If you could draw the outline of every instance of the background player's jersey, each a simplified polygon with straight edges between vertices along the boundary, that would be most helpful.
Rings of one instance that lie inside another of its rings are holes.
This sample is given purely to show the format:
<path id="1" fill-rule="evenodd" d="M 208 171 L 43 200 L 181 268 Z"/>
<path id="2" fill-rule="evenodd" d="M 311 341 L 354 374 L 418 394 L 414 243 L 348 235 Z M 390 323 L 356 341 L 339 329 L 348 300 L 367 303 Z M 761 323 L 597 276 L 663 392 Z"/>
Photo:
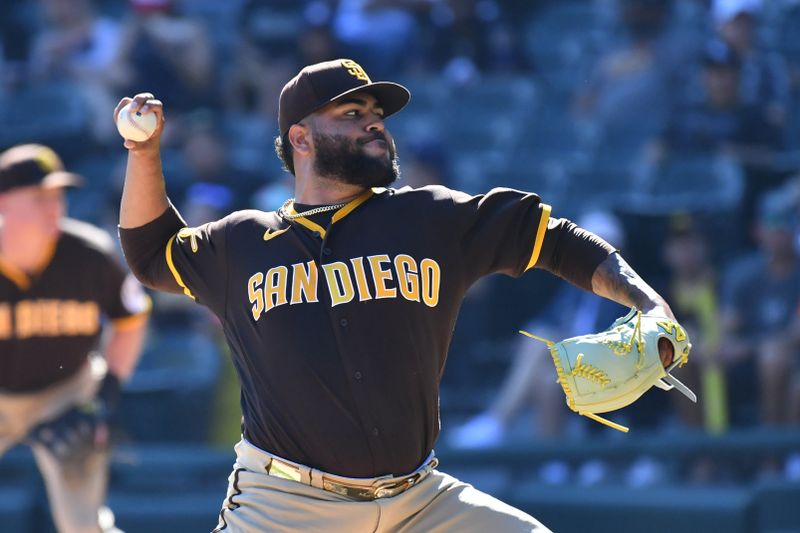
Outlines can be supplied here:
<path id="1" fill-rule="evenodd" d="M 117 328 L 143 320 L 150 307 L 149 299 L 137 281 L 123 269 L 115 254 L 114 243 L 108 234 L 87 224 L 67 219 L 62 222 L 61 233 L 44 268 L 35 275 L 25 273 L 0 260 L 0 390 L 11 392 L 33 392 L 68 378 L 80 368 L 97 344 L 104 319 L 114 320 Z"/>
<path id="2" fill-rule="evenodd" d="M 439 433 L 438 402 L 439 382 L 461 301 L 469 287 L 481 276 L 498 271 L 517 277 L 536 263 L 551 209 L 535 195 L 502 188 L 476 197 L 437 186 L 416 189 L 373 189 L 339 210 L 326 228 L 305 217 L 288 222 L 275 213 L 243 211 L 197 228 L 184 228 L 167 244 L 166 257 L 173 275 L 186 294 L 206 305 L 220 317 L 241 379 L 245 435 L 255 445 L 288 459 L 341 475 L 364 477 L 413 471 L 431 450 Z"/>

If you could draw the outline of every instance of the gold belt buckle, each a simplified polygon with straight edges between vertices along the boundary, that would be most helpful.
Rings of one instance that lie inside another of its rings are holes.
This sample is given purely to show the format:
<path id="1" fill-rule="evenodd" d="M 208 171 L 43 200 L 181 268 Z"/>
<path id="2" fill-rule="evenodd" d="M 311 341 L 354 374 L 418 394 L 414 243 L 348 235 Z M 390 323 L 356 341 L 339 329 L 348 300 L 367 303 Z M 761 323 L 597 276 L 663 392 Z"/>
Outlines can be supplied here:
<path id="1" fill-rule="evenodd" d="M 370 501 L 375 499 L 373 492 L 368 488 L 354 487 L 324 479 L 323 480 L 323 489 L 327 491 L 341 495 L 350 498 L 362 501 Z"/>
<path id="2" fill-rule="evenodd" d="M 415 473 L 401 478 L 393 478 L 389 475 L 377 479 L 371 487 L 364 487 L 354 486 L 346 483 L 334 481 L 323 477 L 323 489 L 335 493 L 354 499 L 365 501 L 369 501 L 382 498 L 392 497 L 402 493 L 414 486 L 422 478 L 431 472 L 438 465 L 438 459 L 434 457 L 429 463 L 425 465 Z"/>
<path id="3" fill-rule="evenodd" d="M 276 460 L 275 458 L 272 458 L 267 468 L 268 474 L 274 476 L 289 480 L 300 482 L 301 478 L 300 472 L 297 468 Z"/>
<path id="4" fill-rule="evenodd" d="M 374 489 L 374 495 L 376 499 L 387 497 L 392 497 L 404 492 L 416 484 L 417 480 L 421 477 L 422 473 L 417 473 L 392 483 L 388 483 L 384 485 L 379 486 Z"/>
<path id="5" fill-rule="evenodd" d="M 374 498 L 377 499 L 396 496 L 404 491 L 412 485 L 406 481 L 405 481 L 391 485 L 377 488 L 373 490 Z"/>

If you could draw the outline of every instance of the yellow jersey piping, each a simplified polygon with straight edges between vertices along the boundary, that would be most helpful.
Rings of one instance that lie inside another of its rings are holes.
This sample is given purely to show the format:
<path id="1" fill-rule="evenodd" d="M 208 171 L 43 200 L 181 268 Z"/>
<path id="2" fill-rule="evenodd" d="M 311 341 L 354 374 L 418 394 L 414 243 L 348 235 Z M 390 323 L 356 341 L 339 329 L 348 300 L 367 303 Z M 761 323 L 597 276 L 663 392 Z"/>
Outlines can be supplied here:
<path id="1" fill-rule="evenodd" d="M 331 220 L 331 224 L 335 223 L 345 217 L 374 194 L 373 189 L 368 189 L 334 213 Z M 326 234 L 326 230 L 318 224 L 304 217 L 299 217 L 292 220 L 305 227 L 320 234 L 320 237 L 324 239 Z M 297 213 L 294 207 L 294 202 L 286 209 L 290 215 L 296 215 Z"/>
<path id="2" fill-rule="evenodd" d="M 369 189 L 354 199 L 335 213 L 332 218 L 332 224 L 343 218 L 349 214 L 356 208 L 363 203 L 374 194 L 373 189 Z"/>
<path id="3" fill-rule="evenodd" d="M 116 331 L 128 331 L 136 329 L 146 322 L 150 314 L 152 306 L 148 297 L 148 307 L 146 310 L 131 316 L 123 317 L 111 320 L 112 327 Z"/>
<path id="4" fill-rule="evenodd" d="M 20 290 L 27 290 L 31 284 L 31 280 L 25 273 L 25 272 L 6 262 L 0 259 L 0 273 L 13 282 Z"/>
<path id="5" fill-rule="evenodd" d="M 30 276 L 24 271 L 6 261 L 0 258 L 0 273 L 9 279 L 22 290 L 26 290 L 30 288 L 32 281 Z M 36 274 L 40 273 L 46 269 L 48 265 L 52 262 L 58 242 L 59 238 L 55 238 L 50 242 L 41 262 L 35 271 Z"/>
<path id="6" fill-rule="evenodd" d="M 323 227 L 316 223 L 301 216 L 300 218 L 293 219 L 301 225 L 311 230 L 319 233 L 321 238 L 324 238 L 326 234 L 326 230 Z"/>
<path id="7" fill-rule="evenodd" d="M 542 204 L 542 210 L 535 240 L 531 257 L 527 266 L 525 269 L 526 271 L 533 267 L 537 263 L 540 253 L 552 208 L 549 204 Z"/>
<path id="8" fill-rule="evenodd" d="M 170 238 L 167 244 L 165 255 L 166 255 L 166 261 L 171 272 L 175 280 L 182 289 L 185 295 L 195 300 L 197 299 L 186 286 L 176 268 L 171 257 L 172 245 L 179 233 L 177 233 Z"/>

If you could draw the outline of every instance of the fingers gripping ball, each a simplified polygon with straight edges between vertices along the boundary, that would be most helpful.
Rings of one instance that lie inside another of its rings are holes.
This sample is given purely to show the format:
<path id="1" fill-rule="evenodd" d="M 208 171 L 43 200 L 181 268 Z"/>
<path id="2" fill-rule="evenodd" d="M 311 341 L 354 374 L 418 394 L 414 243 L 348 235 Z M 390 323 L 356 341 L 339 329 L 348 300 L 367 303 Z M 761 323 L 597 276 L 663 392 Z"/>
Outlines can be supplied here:
<path id="1" fill-rule="evenodd" d="M 626 433 L 627 428 L 604 419 L 596 414 L 620 409 L 632 403 L 653 386 L 668 390 L 675 388 L 695 402 L 696 396 L 670 373 L 673 369 L 684 365 L 688 360 L 691 344 L 685 330 L 674 321 L 666 317 L 644 314 L 633 308 L 630 313 L 614 322 L 609 328 L 601 332 L 569 338 L 556 343 L 523 331 L 519 332 L 546 343 L 555 365 L 559 383 L 565 392 L 567 404 L 573 411 Z M 672 345 L 672 353 L 668 353 L 663 346 L 666 341 Z"/>
<path id="2" fill-rule="evenodd" d="M 118 115 L 116 123 L 117 128 L 121 136 L 125 139 L 138 142 L 145 141 L 151 137 L 156 130 L 158 118 L 154 112 L 142 113 L 138 111 L 133 112 L 130 103 L 121 109 Z"/>

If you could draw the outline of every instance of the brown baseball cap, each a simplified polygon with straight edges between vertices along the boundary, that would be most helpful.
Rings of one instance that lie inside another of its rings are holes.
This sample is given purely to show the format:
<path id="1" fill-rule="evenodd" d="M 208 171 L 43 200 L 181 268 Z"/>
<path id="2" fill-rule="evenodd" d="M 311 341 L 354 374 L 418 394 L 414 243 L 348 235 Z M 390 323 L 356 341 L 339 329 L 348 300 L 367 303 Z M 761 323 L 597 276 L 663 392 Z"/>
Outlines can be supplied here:
<path id="1" fill-rule="evenodd" d="M 410 91 L 405 87 L 397 83 L 386 81 L 373 82 L 361 66 L 351 59 L 337 59 L 306 66 L 282 88 L 279 101 L 279 127 L 281 136 L 285 135 L 291 126 L 329 103 L 354 92 L 364 90 L 375 96 L 383 108 L 385 118 L 402 109 L 411 98 Z"/>
<path id="2" fill-rule="evenodd" d="M 83 179 L 76 174 L 65 171 L 63 163 L 57 154 L 50 148 L 39 144 L 25 144 L 15 146 L 0 154 L 0 193 L 16 188 L 36 185 L 47 188 L 75 187 L 83 184 Z"/>

